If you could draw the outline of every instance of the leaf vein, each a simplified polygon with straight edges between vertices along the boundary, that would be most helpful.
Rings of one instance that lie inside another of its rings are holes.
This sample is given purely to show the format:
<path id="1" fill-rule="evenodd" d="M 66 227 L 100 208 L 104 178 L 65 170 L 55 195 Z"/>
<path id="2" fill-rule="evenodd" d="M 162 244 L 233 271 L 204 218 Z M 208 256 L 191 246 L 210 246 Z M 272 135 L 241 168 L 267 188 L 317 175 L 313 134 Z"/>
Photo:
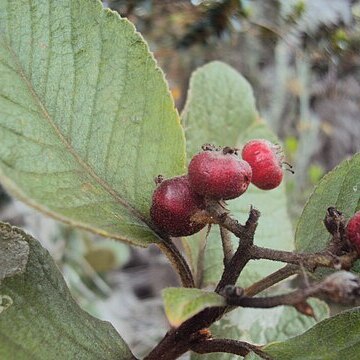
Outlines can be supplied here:
<path id="1" fill-rule="evenodd" d="M 65 137 L 49 113 L 47 109 L 39 97 L 26 75 L 17 55 L 13 50 L 10 45 L 5 42 L 5 45 L 12 57 L 20 75 L 42 114 L 44 119 L 47 121 L 66 148 L 76 161 L 89 177 L 93 178 L 99 185 L 121 205 L 126 208 L 129 212 L 141 222 L 145 224 L 156 236 L 156 233 L 153 229 L 150 222 L 136 209 L 129 204 L 126 200 L 122 198 L 120 194 L 108 184 L 105 180 L 101 178 L 87 162 L 82 159 Z"/>

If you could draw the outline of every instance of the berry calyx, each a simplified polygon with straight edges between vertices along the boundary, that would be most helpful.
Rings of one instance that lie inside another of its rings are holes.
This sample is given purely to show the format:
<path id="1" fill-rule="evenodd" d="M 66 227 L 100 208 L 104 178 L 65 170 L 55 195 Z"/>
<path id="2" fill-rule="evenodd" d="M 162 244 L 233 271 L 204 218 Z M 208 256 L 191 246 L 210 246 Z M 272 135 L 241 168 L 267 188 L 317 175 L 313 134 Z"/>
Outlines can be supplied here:
<path id="1" fill-rule="evenodd" d="M 208 145 L 202 147 L 204 151 L 197 154 L 193 157 L 189 165 L 188 176 L 193 191 L 201 195 L 217 200 L 221 199 L 226 200 L 236 198 L 246 191 L 251 180 L 252 174 L 251 168 L 247 162 L 238 157 L 236 150 L 228 147 L 222 148 L 212 147 Z"/>
<path id="2" fill-rule="evenodd" d="M 279 186 L 283 178 L 282 163 L 283 165 L 283 157 L 280 151 L 280 147 L 271 143 L 272 142 L 262 139 L 254 139 L 245 144 L 242 151 L 242 158 L 248 162 L 252 169 L 252 183 L 259 188 L 265 190 L 270 190 Z"/>
<path id="3" fill-rule="evenodd" d="M 349 221 L 346 227 L 346 235 L 349 242 L 355 246 L 359 254 L 360 252 L 360 211 L 359 211 L 354 214 L 354 215 Z"/>
<path id="4" fill-rule="evenodd" d="M 160 176 L 156 178 L 161 180 L 153 193 L 152 204 L 150 211 L 150 215 L 153 222 L 158 229 L 168 235 L 178 237 L 191 235 L 201 230 L 205 225 L 205 223 L 198 223 L 193 220 L 193 216 L 202 209 L 204 208 L 204 201 L 200 196 L 192 191 L 187 176 L 183 176 L 175 177 L 164 181 Z"/>

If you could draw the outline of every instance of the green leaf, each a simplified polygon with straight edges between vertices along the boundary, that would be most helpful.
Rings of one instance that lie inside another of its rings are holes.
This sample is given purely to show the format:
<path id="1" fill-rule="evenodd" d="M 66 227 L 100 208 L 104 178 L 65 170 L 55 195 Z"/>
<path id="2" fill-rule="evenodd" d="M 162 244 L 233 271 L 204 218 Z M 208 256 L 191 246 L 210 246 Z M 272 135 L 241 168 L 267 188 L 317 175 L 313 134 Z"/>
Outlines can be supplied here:
<path id="1" fill-rule="evenodd" d="M 189 158 L 199 151 L 204 143 L 213 143 L 219 146 L 236 146 L 239 133 L 245 129 L 257 119 L 257 113 L 252 88 L 245 78 L 234 69 L 227 65 L 219 61 L 215 61 L 203 66 L 193 73 L 190 82 L 190 86 L 184 111 L 182 115 L 182 121 L 186 130 L 187 150 Z"/>
<path id="2" fill-rule="evenodd" d="M 209 292 L 197 289 L 183 288 L 165 288 L 162 293 L 166 315 L 171 325 L 177 327 L 182 323 L 206 308 L 225 305 L 225 301 L 223 297 L 213 292 Z"/>
<path id="3" fill-rule="evenodd" d="M 24 258 L 18 259 L 21 270 L 4 279 L 0 285 L 0 358 L 10 360 L 47 359 L 89 359 L 111 359 L 135 359 L 125 343 L 120 337 L 111 324 L 94 318 L 80 308 L 73 300 L 63 278 L 49 254 L 37 241 L 19 229 L 6 224 L 0 223 L 0 249 L 11 256 L 11 252 L 3 249 L 9 249 L 26 244 L 29 250 L 24 263 Z M 8 264 L 0 263 L 2 271 L 7 270 Z"/>
<path id="4" fill-rule="evenodd" d="M 323 223 L 327 208 L 333 206 L 344 213 L 345 216 L 350 217 L 360 208 L 360 153 L 349 159 L 344 161 L 333 170 L 324 176 L 310 197 L 303 211 L 298 223 L 295 236 L 295 243 L 297 251 L 312 252 L 320 251 L 325 248 L 330 238 L 330 236 Z"/>
<path id="5" fill-rule="evenodd" d="M 131 23 L 114 12 L 103 9 L 99 0 L 32 0 L 0 0 L 0 180 L 10 192 L 34 207 L 60 220 L 105 236 L 144 246 L 159 240 L 150 228 L 149 211 L 155 175 L 174 176 L 185 171 L 185 148 L 183 132 L 168 87 L 145 42 Z"/>
<path id="6" fill-rule="evenodd" d="M 319 323 L 302 335 L 295 337 L 284 342 L 270 344 L 263 349 L 267 353 L 275 359 L 280 360 L 298 360 L 306 358 L 306 360 L 336 360 L 340 359 L 355 360 L 359 358 L 360 346 L 360 340 L 359 336 L 360 328 L 360 308 L 355 308 L 325 320 Z"/>

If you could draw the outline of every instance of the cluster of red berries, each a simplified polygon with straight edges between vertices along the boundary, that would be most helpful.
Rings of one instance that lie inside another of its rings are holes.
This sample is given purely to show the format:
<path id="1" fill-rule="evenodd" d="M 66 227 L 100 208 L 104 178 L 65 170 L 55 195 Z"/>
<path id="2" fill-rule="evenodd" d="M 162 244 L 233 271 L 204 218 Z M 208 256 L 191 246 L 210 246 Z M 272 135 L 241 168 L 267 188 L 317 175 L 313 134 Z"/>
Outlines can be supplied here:
<path id="1" fill-rule="evenodd" d="M 242 160 L 238 155 L 238 149 L 228 147 L 220 148 L 209 144 L 202 147 L 203 151 L 195 155 L 189 164 L 188 175 L 180 176 L 165 180 L 160 176 L 156 178 L 157 187 L 154 192 L 150 212 L 151 218 L 156 227 L 165 234 L 178 237 L 191 235 L 201 230 L 207 223 L 195 221 L 195 215 L 205 208 L 205 198 L 217 200 L 227 200 L 237 198 L 245 192 L 251 182 L 260 189 L 268 190 L 276 188 L 281 182 L 283 177 L 281 149 L 267 140 L 260 139 L 247 142 L 242 151 Z"/>

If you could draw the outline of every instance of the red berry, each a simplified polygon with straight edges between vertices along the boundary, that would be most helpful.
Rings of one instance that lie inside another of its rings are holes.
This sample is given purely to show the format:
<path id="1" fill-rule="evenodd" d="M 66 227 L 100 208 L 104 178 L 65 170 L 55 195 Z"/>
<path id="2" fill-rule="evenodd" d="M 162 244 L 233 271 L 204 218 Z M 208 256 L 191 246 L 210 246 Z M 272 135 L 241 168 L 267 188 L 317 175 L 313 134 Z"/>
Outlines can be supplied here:
<path id="1" fill-rule="evenodd" d="M 251 180 L 252 172 L 248 163 L 239 158 L 235 150 L 227 147 L 220 149 L 213 148 L 204 146 L 205 151 L 199 153 L 193 157 L 189 165 L 189 169 L 188 176 L 192 189 L 200 195 L 215 199 L 232 199 L 238 197 L 246 191 Z"/>
<path id="2" fill-rule="evenodd" d="M 187 236 L 195 233 L 202 229 L 205 225 L 204 223 L 197 223 L 192 221 L 192 216 L 201 209 L 204 208 L 204 202 L 202 198 L 191 190 L 187 176 L 180 176 L 165 180 L 160 183 L 153 193 L 152 204 L 150 211 L 151 219 L 158 229 L 168 235 L 175 236 Z"/>
<path id="3" fill-rule="evenodd" d="M 252 169 L 252 183 L 259 188 L 265 190 L 273 189 L 280 185 L 283 177 L 282 164 L 282 155 L 279 155 L 279 147 L 264 139 L 256 139 L 248 142 L 244 147 L 242 151 L 242 158 L 249 163 Z"/>
<path id="4" fill-rule="evenodd" d="M 349 241 L 356 247 L 358 252 L 360 253 L 360 211 L 358 211 L 349 221 L 346 227 L 346 234 Z"/>

